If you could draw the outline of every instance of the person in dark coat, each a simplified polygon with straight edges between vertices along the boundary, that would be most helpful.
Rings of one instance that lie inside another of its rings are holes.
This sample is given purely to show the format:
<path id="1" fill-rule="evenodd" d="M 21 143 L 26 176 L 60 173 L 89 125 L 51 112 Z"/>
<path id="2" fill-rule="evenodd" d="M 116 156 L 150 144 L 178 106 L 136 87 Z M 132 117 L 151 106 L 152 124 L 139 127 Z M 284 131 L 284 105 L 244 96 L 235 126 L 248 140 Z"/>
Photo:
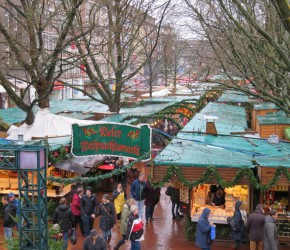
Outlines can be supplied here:
<path id="1" fill-rule="evenodd" d="M 90 230 L 92 230 L 94 221 L 95 215 L 97 208 L 98 204 L 97 202 L 96 195 L 94 194 L 92 194 L 92 189 L 89 185 L 86 189 L 86 191 L 85 195 L 83 195 L 81 199 L 81 203 L 80 207 L 82 216 L 83 224 L 84 228 L 85 236 L 89 236 L 90 234 Z"/>
<path id="2" fill-rule="evenodd" d="M 5 239 L 7 240 L 11 240 L 13 235 L 13 228 L 16 224 L 12 217 L 12 216 L 15 217 L 17 212 L 17 207 L 11 202 L 9 202 L 9 200 L 8 196 L 4 196 L 2 197 L 3 213 L 3 223 Z"/>
<path id="3" fill-rule="evenodd" d="M 210 235 L 211 225 L 213 225 L 213 224 L 209 222 L 208 218 L 210 214 L 211 210 L 208 208 L 204 208 L 204 209 L 201 216 L 198 221 L 196 229 L 196 239 L 195 244 L 203 250 L 210 250 L 210 246 L 211 242 Z"/>
<path id="4" fill-rule="evenodd" d="M 237 201 L 235 204 L 235 211 L 233 216 L 234 222 L 234 229 L 232 229 L 231 236 L 234 241 L 235 239 L 235 246 L 234 250 L 239 250 L 243 238 L 245 227 L 244 223 L 240 210 L 242 203 L 241 201 Z"/>
<path id="5" fill-rule="evenodd" d="M 278 250 L 279 245 L 278 236 L 278 231 L 276 223 L 277 221 L 278 215 L 276 210 L 271 210 L 267 216 L 265 217 L 264 236 L 264 243 L 263 241 L 264 250 Z"/>
<path id="6" fill-rule="evenodd" d="M 263 245 L 264 233 L 265 217 L 263 207 L 262 205 L 258 204 L 256 207 L 255 211 L 249 215 L 246 224 L 246 228 L 249 233 L 250 245 L 250 249 L 253 250 L 262 250 Z"/>
<path id="7" fill-rule="evenodd" d="M 113 203 L 110 202 L 108 194 L 104 194 L 102 199 L 102 203 L 99 206 L 96 216 L 100 216 L 99 226 L 102 230 L 103 232 L 103 236 L 107 243 L 109 245 L 111 238 L 111 230 L 114 226 L 116 223 L 116 218 L 115 209 Z"/>
<path id="8" fill-rule="evenodd" d="M 140 240 L 141 242 L 144 238 L 143 233 L 144 233 L 143 224 L 141 220 L 138 215 L 139 211 L 138 206 L 134 205 L 133 204 L 130 208 L 131 213 L 128 219 L 128 223 L 126 236 L 126 240 L 130 239 L 131 243 L 131 250 L 140 250 L 141 248 Z"/>
<path id="9" fill-rule="evenodd" d="M 127 172 L 127 181 L 130 186 L 131 186 L 131 184 L 135 181 L 133 180 L 137 180 L 140 172 L 139 171 L 134 164 Z"/>
<path id="10" fill-rule="evenodd" d="M 160 199 L 160 193 L 161 189 L 152 187 L 149 180 L 148 179 L 146 183 L 145 200 L 145 204 L 146 208 L 145 213 L 146 222 L 147 224 L 149 220 L 153 221 L 154 220 L 153 215 L 155 206 L 156 206 Z"/>
<path id="11" fill-rule="evenodd" d="M 146 183 L 144 180 L 144 173 L 139 173 L 138 179 L 133 182 L 130 189 L 131 196 L 136 200 L 136 205 L 138 206 L 139 214 L 139 218 L 142 218 L 142 216 L 144 208 L 144 202 L 146 190 Z"/>
<path id="12" fill-rule="evenodd" d="M 83 244 L 83 250 L 107 250 L 107 245 L 105 239 L 99 235 L 97 230 L 96 229 L 92 229 L 89 236 L 87 236 Z"/>
<path id="13" fill-rule="evenodd" d="M 55 210 L 52 217 L 52 220 L 54 224 L 58 224 L 60 226 L 61 234 L 62 232 L 63 246 L 63 250 L 66 250 L 68 245 L 68 240 L 69 232 L 74 226 L 74 217 L 69 205 L 65 204 L 67 203 L 66 198 L 60 198 L 59 205 Z"/>
<path id="14" fill-rule="evenodd" d="M 165 194 L 169 196 L 172 204 L 172 218 L 174 219 L 180 216 L 179 211 L 178 211 L 180 207 L 180 192 L 178 188 L 176 188 L 172 185 L 170 186 L 168 186 L 166 191 Z"/>
<path id="15" fill-rule="evenodd" d="M 74 195 L 73 196 L 71 204 L 71 209 L 74 216 L 75 228 L 75 230 L 78 224 L 80 225 L 80 229 L 83 236 L 85 236 L 85 233 L 83 225 L 83 221 L 81 215 L 81 207 L 80 209 L 81 203 L 81 198 L 84 192 L 83 188 L 79 187 L 76 191 Z"/>

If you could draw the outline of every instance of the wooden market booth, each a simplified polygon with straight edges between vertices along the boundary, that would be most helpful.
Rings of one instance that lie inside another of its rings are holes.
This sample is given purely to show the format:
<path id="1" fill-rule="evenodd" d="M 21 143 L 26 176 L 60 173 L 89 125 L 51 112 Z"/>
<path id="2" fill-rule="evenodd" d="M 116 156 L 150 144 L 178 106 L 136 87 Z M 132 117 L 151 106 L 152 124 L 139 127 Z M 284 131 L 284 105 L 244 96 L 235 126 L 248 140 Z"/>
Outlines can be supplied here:
<path id="1" fill-rule="evenodd" d="M 269 211 L 270 208 L 278 210 L 278 234 L 280 243 L 290 243 L 290 181 L 284 173 L 278 179 L 276 185 L 270 189 L 261 191 L 260 199 L 260 203 L 263 204 L 266 212 Z M 266 185 L 276 176 L 277 172 L 277 166 L 283 166 L 290 176 L 290 156 L 286 157 L 266 157 L 263 159 L 258 159 L 257 162 L 259 164 L 258 169 L 258 174 L 260 181 L 261 185 Z"/>
<path id="2" fill-rule="evenodd" d="M 258 103 L 253 105 L 253 109 L 251 115 L 251 126 L 253 130 L 256 130 L 257 122 L 256 116 L 262 116 L 268 113 L 275 113 L 280 109 L 275 104 L 271 103 Z"/>
<path id="3" fill-rule="evenodd" d="M 196 223 L 205 207 L 209 207 L 211 210 L 210 220 L 217 225 L 218 239 L 230 239 L 230 230 L 227 224 L 226 218 L 232 216 L 234 212 L 235 202 L 240 199 L 243 203 L 243 215 L 246 216 L 252 210 L 253 204 L 253 188 L 248 177 L 244 175 L 231 186 L 226 188 L 221 186 L 224 181 L 229 182 L 234 180 L 239 170 L 243 168 L 253 174 L 253 170 L 254 166 L 252 160 L 253 156 L 250 154 L 245 154 L 239 150 L 238 142 L 236 137 L 231 137 L 230 141 L 227 137 L 208 135 L 204 135 L 184 133 L 180 132 L 177 139 L 173 139 L 169 145 L 154 159 L 152 173 L 154 181 L 163 183 L 167 176 L 174 185 L 180 189 L 181 211 L 191 217 L 191 222 Z M 218 185 L 225 191 L 225 206 L 213 206 L 207 203 L 207 198 L 211 188 Z M 192 182 L 200 180 L 206 172 L 207 177 L 195 186 L 189 187 L 185 185 L 187 181 Z M 249 145 L 251 144 L 245 140 Z"/>
<path id="4" fill-rule="evenodd" d="M 286 113 L 283 111 L 277 111 L 279 112 L 263 115 L 265 116 L 257 116 L 256 119 L 257 119 L 256 124 L 256 130 L 260 135 L 261 138 L 268 138 L 273 134 L 277 135 L 280 139 L 285 140 L 286 138 L 285 133 L 285 129 L 289 128 L 290 126 L 290 118 L 287 118 Z"/>

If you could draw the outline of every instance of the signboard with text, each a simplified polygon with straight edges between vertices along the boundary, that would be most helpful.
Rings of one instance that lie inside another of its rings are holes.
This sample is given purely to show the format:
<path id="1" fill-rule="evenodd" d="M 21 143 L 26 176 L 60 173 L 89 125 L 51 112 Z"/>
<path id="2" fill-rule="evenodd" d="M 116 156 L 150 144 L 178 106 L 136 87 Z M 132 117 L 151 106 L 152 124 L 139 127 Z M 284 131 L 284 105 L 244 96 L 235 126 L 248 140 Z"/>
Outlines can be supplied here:
<path id="1" fill-rule="evenodd" d="M 72 131 L 73 135 L 72 142 L 72 154 L 77 157 L 83 156 L 96 155 L 127 156 L 125 157 L 138 158 L 142 155 L 151 151 L 151 130 L 148 125 L 135 126 L 115 123 L 104 123 L 102 124 L 98 124 L 82 126 L 75 124 L 72 125 Z M 150 157 L 148 155 L 147 161 Z"/>

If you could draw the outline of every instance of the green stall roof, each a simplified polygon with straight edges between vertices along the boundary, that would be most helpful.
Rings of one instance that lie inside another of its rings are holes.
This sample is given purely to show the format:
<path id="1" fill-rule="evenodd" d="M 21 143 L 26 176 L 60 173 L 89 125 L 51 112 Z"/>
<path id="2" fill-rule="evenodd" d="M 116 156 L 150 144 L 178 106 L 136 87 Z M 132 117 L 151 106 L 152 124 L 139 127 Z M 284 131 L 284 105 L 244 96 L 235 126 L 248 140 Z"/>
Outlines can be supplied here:
<path id="1" fill-rule="evenodd" d="M 269 113 L 265 115 L 261 116 L 257 116 L 257 121 L 258 119 L 259 124 L 264 125 L 282 124 L 290 124 L 290 118 L 287 118 L 286 113 L 283 111 L 279 111 L 275 113 Z"/>
<path id="2" fill-rule="evenodd" d="M 275 109 L 279 109 L 278 105 L 277 107 L 276 104 L 272 103 L 257 103 L 259 104 L 254 104 L 253 107 L 254 110 L 260 110 Z"/>
<path id="3" fill-rule="evenodd" d="M 205 134 L 206 130 L 206 124 L 207 120 L 213 120 L 214 118 L 216 128 L 218 134 L 228 135 L 232 132 L 243 132 L 247 128 L 246 113 L 244 108 L 236 106 L 223 104 L 219 103 L 209 103 L 201 112 L 196 114 L 186 125 L 182 130 L 184 132 L 189 131 L 187 132 L 199 131 Z"/>
<path id="4" fill-rule="evenodd" d="M 13 124 L 22 122 L 26 117 L 26 113 L 20 109 L 18 108 L 9 108 L 7 109 L 0 109 L 0 115 L 5 123 L 9 124 Z"/>
<path id="5" fill-rule="evenodd" d="M 172 104 L 173 103 L 159 103 L 155 104 L 147 104 L 135 107 L 125 107 L 121 108 L 120 112 L 121 113 L 106 117 L 100 121 L 117 122 L 121 122 L 122 119 L 128 116 L 133 115 L 148 115 L 153 114 L 163 109 Z M 125 122 L 129 122 L 131 121 L 127 121 Z"/>
<path id="6" fill-rule="evenodd" d="M 257 158 L 256 162 L 261 166 L 266 167 L 274 167 L 281 166 L 285 167 L 290 168 L 290 156 L 286 157 L 278 157 L 272 156 L 274 157 L 269 157 Z"/>
<path id="7" fill-rule="evenodd" d="M 230 90 L 226 90 L 218 100 L 218 102 L 231 102 L 242 103 L 249 102 L 249 97 L 243 93 L 241 92 Z"/>
<path id="8" fill-rule="evenodd" d="M 278 144 L 271 144 L 262 139 L 238 137 L 232 136 L 223 136 L 203 135 L 180 132 L 174 140 L 162 151 L 157 156 L 154 160 L 154 165 L 170 165 L 174 164 L 180 166 L 205 166 L 228 167 L 254 167 L 254 161 L 260 163 L 264 159 L 272 159 L 268 164 L 266 160 L 263 161 L 263 166 L 281 165 L 281 159 L 287 159 L 288 163 L 290 160 L 290 143 L 281 142 Z"/>
<path id="9" fill-rule="evenodd" d="M 252 159 L 249 155 L 245 155 L 241 153 L 237 152 L 228 151 L 221 148 L 206 145 L 201 143 L 185 140 L 181 140 L 173 139 L 170 144 L 155 157 L 154 162 L 154 166 L 167 165 L 174 165 L 186 167 L 205 167 L 209 166 L 222 167 L 231 167 L 235 168 L 246 167 L 253 167 Z"/>
<path id="10" fill-rule="evenodd" d="M 166 96 L 162 97 L 155 97 L 143 100 L 144 103 L 162 103 L 167 102 L 165 103 L 171 102 L 172 104 L 178 102 L 180 102 L 184 100 L 189 100 L 196 101 L 198 100 L 200 96 Z"/>

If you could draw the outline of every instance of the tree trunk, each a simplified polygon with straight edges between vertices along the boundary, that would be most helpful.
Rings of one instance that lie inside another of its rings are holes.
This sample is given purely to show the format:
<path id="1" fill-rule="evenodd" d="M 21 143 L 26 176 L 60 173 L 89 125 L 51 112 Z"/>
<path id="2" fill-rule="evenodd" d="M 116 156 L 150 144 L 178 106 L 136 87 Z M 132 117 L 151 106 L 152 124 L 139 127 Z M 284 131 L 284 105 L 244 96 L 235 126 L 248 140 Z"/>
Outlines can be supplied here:
<path id="1" fill-rule="evenodd" d="M 38 97 L 38 104 L 39 108 L 43 109 L 48 108 L 49 108 L 49 95 L 50 91 L 47 89 L 52 87 L 51 86 L 52 83 L 48 82 L 45 82 L 45 80 L 40 80 L 37 85 L 36 88 L 37 93 Z"/>
<path id="2" fill-rule="evenodd" d="M 24 122 L 28 125 L 32 125 L 34 122 L 35 116 L 32 110 L 28 110 L 27 112 L 26 110 L 26 118 Z"/>

